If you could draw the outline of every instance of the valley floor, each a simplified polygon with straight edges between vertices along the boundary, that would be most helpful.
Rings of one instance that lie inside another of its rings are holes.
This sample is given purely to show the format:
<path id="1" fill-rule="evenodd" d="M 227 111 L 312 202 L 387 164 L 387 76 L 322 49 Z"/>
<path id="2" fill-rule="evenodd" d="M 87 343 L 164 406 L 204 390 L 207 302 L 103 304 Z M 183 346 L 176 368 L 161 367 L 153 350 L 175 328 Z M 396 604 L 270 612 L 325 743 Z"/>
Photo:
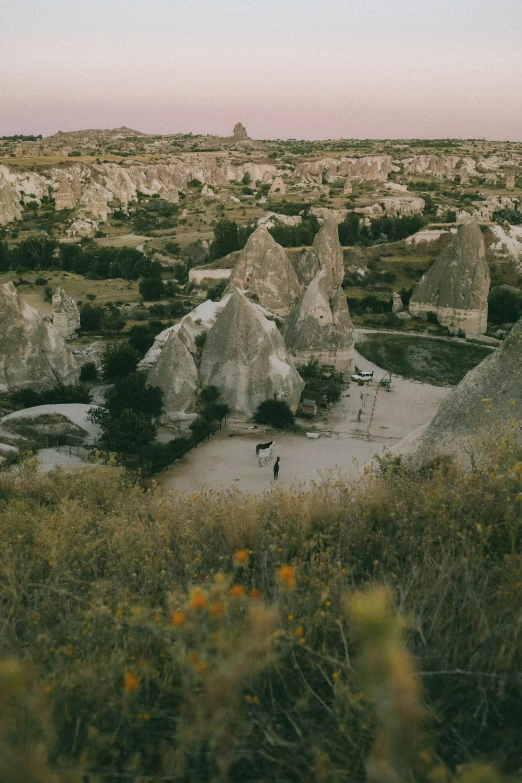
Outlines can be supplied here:
<path id="1" fill-rule="evenodd" d="M 393 376 L 391 392 L 378 388 L 378 380 L 384 376 L 385 372 L 356 353 L 356 364 L 363 370 L 374 370 L 376 380 L 372 385 L 361 387 L 354 383 L 330 412 L 327 424 L 310 422 L 309 431 L 320 431 L 320 439 L 312 440 L 303 435 L 288 433 L 263 434 L 262 430 L 247 433 L 232 426 L 192 452 L 159 477 L 159 482 L 164 489 L 193 493 L 209 489 L 235 489 L 251 493 L 262 493 L 273 484 L 272 470 L 273 461 L 260 468 L 255 455 L 255 444 L 273 437 L 276 443 L 274 456 L 281 456 L 280 484 L 286 486 L 320 480 L 329 471 L 340 477 L 355 479 L 375 454 L 393 446 L 420 426 L 433 418 L 441 401 L 450 393 L 452 387 L 438 387 Z M 356 420 L 361 409 L 361 422 Z"/>

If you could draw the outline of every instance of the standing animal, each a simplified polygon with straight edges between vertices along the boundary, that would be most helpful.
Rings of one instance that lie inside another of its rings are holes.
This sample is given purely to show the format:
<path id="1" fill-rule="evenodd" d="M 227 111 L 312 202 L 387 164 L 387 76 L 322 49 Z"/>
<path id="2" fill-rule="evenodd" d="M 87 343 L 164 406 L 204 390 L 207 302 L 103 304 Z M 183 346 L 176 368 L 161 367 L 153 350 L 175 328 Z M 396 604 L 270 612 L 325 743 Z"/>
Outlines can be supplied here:
<path id="1" fill-rule="evenodd" d="M 260 449 L 258 453 L 259 463 L 260 467 L 264 464 L 266 465 L 269 460 L 272 456 L 272 452 L 275 444 L 272 440 L 270 447 L 264 449 Z"/>
<path id="2" fill-rule="evenodd" d="M 260 444 L 256 445 L 256 456 L 258 456 L 260 451 L 263 450 L 270 448 L 274 443 L 273 439 L 272 441 L 268 442 L 269 443 Z"/>
<path id="3" fill-rule="evenodd" d="M 273 470 L 274 480 L 277 480 L 279 475 L 280 461 L 280 457 L 278 456 L 274 465 Z"/>

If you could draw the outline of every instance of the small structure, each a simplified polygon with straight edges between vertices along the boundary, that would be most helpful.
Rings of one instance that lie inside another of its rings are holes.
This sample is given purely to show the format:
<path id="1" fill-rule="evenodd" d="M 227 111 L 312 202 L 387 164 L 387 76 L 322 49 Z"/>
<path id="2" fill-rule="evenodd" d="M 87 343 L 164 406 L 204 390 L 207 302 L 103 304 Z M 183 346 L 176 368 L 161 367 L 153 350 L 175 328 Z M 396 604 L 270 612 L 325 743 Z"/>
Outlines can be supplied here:
<path id="1" fill-rule="evenodd" d="M 315 400 L 308 399 L 304 399 L 301 404 L 300 409 L 300 414 L 304 416 L 308 416 L 313 417 L 317 416 L 318 409 Z"/>
<path id="2" fill-rule="evenodd" d="M 391 391 L 391 387 L 392 379 L 391 373 L 387 373 L 386 375 L 381 378 L 379 382 L 379 386 L 387 391 Z"/>

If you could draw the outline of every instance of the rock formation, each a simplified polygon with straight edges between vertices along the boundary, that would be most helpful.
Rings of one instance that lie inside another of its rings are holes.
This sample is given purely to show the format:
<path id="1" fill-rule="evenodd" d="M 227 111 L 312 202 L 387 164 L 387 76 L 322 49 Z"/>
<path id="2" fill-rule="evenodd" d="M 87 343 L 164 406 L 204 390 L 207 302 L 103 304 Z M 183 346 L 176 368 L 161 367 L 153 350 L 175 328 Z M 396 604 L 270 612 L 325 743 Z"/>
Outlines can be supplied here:
<path id="1" fill-rule="evenodd" d="M 22 209 L 20 203 L 20 197 L 13 186 L 0 180 L 0 225 L 4 225 L 15 220 L 19 220 L 22 216 Z"/>
<path id="2" fill-rule="evenodd" d="M 409 309 L 412 315 L 425 317 L 428 312 L 434 312 L 439 322 L 454 332 L 461 330 L 467 333 L 476 334 L 485 333 L 487 326 L 487 304 L 490 281 L 489 267 L 486 261 L 485 245 L 479 225 L 473 218 L 462 225 L 452 243 L 441 252 L 430 269 L 423 276 L 415 288 L 409 303 Z"/>
<path id="3" fill-rule="evenodd" d="M 63 289 L 57 288 L 52 296 L 53 321 L 53 325 L 62 337 L 66 338 L 70 337 L 76 333 L 80 327 L 80 312 L 76 304 L 72 298 L 67 295 Z"/>
<path id="4" fill-rule="evenodd" d="M 99 228 L 99 223 L 94 219 L 83 214 L 80 214 L 70 225 L 65 232 L 68 237 L 76 237 L 87 238 L 94 237 Z"/>
<path id="5" fill-rule="evenodd" d="M 348 195 L 352 194 L 353 190 L 352 182 L 350 178 L 348 176 L 345 180 L 343 188 L 343 193 L 344 195 Z"/>
<path id="6" fill-rule="evenodd" d="M 398 292 L 394 292 L 393 295 L 392 312 L 395 314 L 401 312 L 404 308 L 401 296 Z"/>
<path id="7" fill-rule="evenodd" d="M 498 260 L 510 262 L 514 265 L 518 274 L 522 274 L 522 226 L 512 226 L 508 223 L 504 223 L 502 226 L 498 225 L 491 226 L 490 229 L 494 236 L 496 241 L 490 247 L 490 249 Z"/>
<path id="8" fill-rule="evenodd" d="M 164 418 L 171 421 L 176 419 L 177 415 L 184 412 L 194 401 L 198 385 L 198 371 L 193 357 L 181 341 L 176 332 L 171 332 L 162 350 L 147 379 L 147 386 L 158 387 L 163 391 L 164 411 Z"/>
<path id="9" fill-rule="evenodd" d="M 443 400 L 435 417 L 428 425 L 415 432 L 401 443 L 396 449 L 417 464 L 443 454 L 455 455 L 465 462 L 469 462 L 471 453 L 480 456 L 480 446 L 476 442 L 488 431 L 496 443 L 507 434 L 511 438 L 522 439 L 522 319 L 517 322 L 500 347 L 467 374 L 457 387 Z"/>
<path id="10" fill-rule="evenodd" d="M 378 203 L 364 207 L 355 208 L 353 211 L 359 214 L 371 217 L 380 217 L 385 215 L 390 217 L 405 216 L 410 216 L 416 214 L 422 215 L 425 206 L 425 202 L 422 198 L 405 196 L 406 197 L 385 197 Z"/>
<path id="11" fill-rule="evenodd" d="M 264 399 L 284 399 L 292 410 L 296 410 L 304 384 L 286 350 L 280 333 L 275 323 L 266 319 L 255 305 L 240 292 L 235 289 L 214 325 L 210 330 L 202 354 L 200 368 L 200 383 L 202 387 L 214 385 L 221 391 L 221 397 L 235 415 L 250 417 Z"/>
<path id="12" fill-rule="evenodd" d="M 328 288 L 327 269 L 323 267 L 303 293 L 292 311 L 285 325 L 284 336 L 287 347 L 298 365 L 307 364 L 312 357 L 317 358 L 322 365 L 332 365 L 336 372 L 348 373 L 354 370 L 354 350 L 353 327 L 350 317 L 346 299 L 342 289 L 338 288 L 334 295 L 330 297 Z"/>
<path id="13" fill-rule="evenodd" d="M 12 282 L 0 285 L 0 389 L 31 388 L 42 390 L 51 388 L 58 384 L 72 384 L 77 383 L 79 376 L 78 366 L 71 352 L 66 346 L 62 337 L 52 324 L 41 317 L 38 311 L 28 305 L 19 295 Z"/>
<path id="14" fill-rule="evenodd" d="M 248 135 L 245 127 L 242 123 L 238 122 L 234 127 L 233 131 L 233 135 L 234 139 L 238 141 L 249 140 L 249 136 Z"/>
<path id="15" fill-rule="evenodd" d="M 341 284 L 344 278 L 344 265 L 342 248 L 339 241 L 338 228 L 337 222 L 333 218 L 329 218 L 316 235 L 311 250 L 300 258 L 297 268 L 297 274 L 299 281 L 306 286 L 313 280 L 321 269 L 325 269 L 327 286 L 330 297 Z"/>
<path id="16" fill-rule="evenodd" d="M 261 304 L 276 315 L 287 315 L 301 291 L 294 269 L 284 250 L 273 238 L 265 227 L 261 226 L 250 236 L 231 275 L 229 291 L 239 288 L 251 296 L 255 295 Z"/>
<path id="17" fill-rule="evenodd" d="M 32 194 L 38 203 L 52 191 L 56 200 L 56 209 L 74 208 L 82 210 L 98 220 L 106 220 L 110 210 L 109 205 L 115 202 L 126 211 L 129 202 L 136 200 L 138 191 L 148 195 L 156 195 L 175 204 L 179 201 L 179 193 L 191 179 L 196 179 L 205 184 L 215 186 L 225 186 L 230 182 L 240 182 L 247 172 L 253 181 L 272 181 L 277 175 L 277 169 L 275 165 L 250 162 L 235 166 L 228 162 L 220 162 L 215 158 L 192 159 L 188 162 L 174 157 L 167 163 L 150 163 L 128 162 L 123 166 L 113 163 L 75 163 L 63 168 L 50 166 L 39 173 L 0 165 L 0 225 L 19 219 L 22 214 L 20 202 L 24 192 Z"/>
<path id="18" fill-rule="evenodd" d="M 287 189 L 285 184 L 281 177 L 277 176 L 274 180 L 270 188 L 269 192 L 269 196 L 273 196 L 276 195 L 281 196 L 285 196 L 287 192 Z"/>
<path id="19" fill-rule="evenodd" d="M 338 176 L 349 177 L 356 181 L 371 181 L 382 182 L 386 181 L 390 172 L 396 169 L 390 156 L 365 156 L 360 158 L 350 158 L 342 157 L 338 159 L 329 158 L 313 161 L 306 161 L 301 163 L 296 167 L 295 174 L 297 181 L 305 183 L 315 182 L 320 183 L 324 175 L 328 181 Z"/>

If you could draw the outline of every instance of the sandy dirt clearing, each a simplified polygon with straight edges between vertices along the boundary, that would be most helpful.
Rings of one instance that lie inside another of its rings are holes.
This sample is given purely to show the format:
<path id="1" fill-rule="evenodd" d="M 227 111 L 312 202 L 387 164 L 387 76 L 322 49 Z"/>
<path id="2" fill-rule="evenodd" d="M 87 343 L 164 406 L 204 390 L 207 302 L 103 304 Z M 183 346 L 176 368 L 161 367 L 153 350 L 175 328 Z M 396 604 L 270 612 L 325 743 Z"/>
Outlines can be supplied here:
<path id="1" fill-rule="evenodd" d="M 394 376 L 390 393 L 378 387 L 378 380 L 385 375 L 384 371 L 356 354 L 357 365 L 364 370 L 374 370 L 376 380 L 372 385 L 361 387 L 354 383 L 330 412 L 327 422 L 310 422 L 307 430 L 320 432 L 320 439 L 311 440 L 302 435 L 285 433 L 241 432 L 230 427 L 193 451 L 158 478 L 163 489 L 194 492 L 210 489 L 224 489 L 233 487 L 251 493 L 263 493 L 273 482 L 273 461 L 260 468 L 255 456 L 255 444 L 275 439 L 274 459 L 278 454 L 281 458 L 279 483 L 286 486 L 318 480 L 329 471 L 346 478 L 356 478 L 376 453 L 382 454 L 385 447 L 391 447 L 434 416 L 440 403 L 452 389 L 424 384 Z"/>

